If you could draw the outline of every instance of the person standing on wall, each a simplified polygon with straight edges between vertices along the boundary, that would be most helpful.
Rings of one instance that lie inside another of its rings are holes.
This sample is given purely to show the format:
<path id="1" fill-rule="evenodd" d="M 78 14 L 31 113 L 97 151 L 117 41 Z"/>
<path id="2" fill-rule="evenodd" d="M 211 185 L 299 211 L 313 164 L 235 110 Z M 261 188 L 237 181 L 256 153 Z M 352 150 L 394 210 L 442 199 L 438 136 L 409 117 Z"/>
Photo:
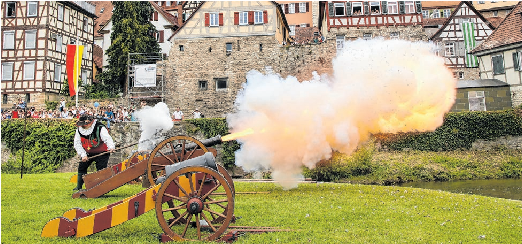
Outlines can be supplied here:
<path id="1" fill-rule="evenodd" d="M 184 116 L 182 111 L 180 111 L 180 107 L 178 107 L 180 106 L 176 107 L 176 111 L 173 112 L 173 116 L 172 117 L 173 121 L 180 121 L 184 119 Z"/>
<path id="2" fill-rule="evenodd" d="M 65 108 L 66 104 L 66 102 L 64 98 L 62 97 L 61 99 L 59 108 L 60 112 L 63 112 Z"/>
<path id="3" fill-rule="evenodd" d="M 81 190 L 83 186 L 83 175 L 87 174 L 88 167 L 94 162 L 96 162 L 96 168 L 98 171 L 107 167 L 108 162 L 110 155 L 110 153 L 115 151 L 115 145 L 112 138 L 109 134 L 107 128 L 101 123 L 89 115 L 82 115 L 77 122 L 78 129 L 76 131 L 74 139 L 74 147 L 81 159 L 78 168 L 78 177 L 77 186 L 72 190 Z M 108 153 L 95 157 L 94 156 L 107 152 L 108 150 Z"/>
<path id="4" fill-rule="evenodd" d="M 196 119 L 202 118 L 202 114 L 197 108 L 191 113 L 193 114 L 193 118 Z"/>

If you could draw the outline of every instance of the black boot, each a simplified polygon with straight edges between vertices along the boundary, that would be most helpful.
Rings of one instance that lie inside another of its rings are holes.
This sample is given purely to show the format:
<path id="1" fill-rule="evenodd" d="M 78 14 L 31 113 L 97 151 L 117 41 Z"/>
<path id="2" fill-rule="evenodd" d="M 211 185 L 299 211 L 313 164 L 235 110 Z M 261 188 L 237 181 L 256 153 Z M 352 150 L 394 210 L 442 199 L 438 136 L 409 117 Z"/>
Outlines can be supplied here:
<path id="1" fill-rule="evenodd" d="M 77 186 L 72 190 L 77 191 L 78 191 L 82 189 L 84 181 L 83 179 L 83 175 L 84 175 L 86 174 L 78 173 Z"/>

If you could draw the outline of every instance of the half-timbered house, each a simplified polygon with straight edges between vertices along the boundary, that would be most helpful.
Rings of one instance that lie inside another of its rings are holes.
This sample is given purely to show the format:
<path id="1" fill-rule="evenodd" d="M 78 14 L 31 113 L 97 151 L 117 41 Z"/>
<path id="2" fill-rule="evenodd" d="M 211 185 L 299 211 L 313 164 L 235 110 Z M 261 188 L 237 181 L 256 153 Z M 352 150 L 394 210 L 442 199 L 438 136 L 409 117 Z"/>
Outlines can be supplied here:
<path id="1" fill-rule="evenodd" d="M 339 49 L 343 48 L 345 41 L 361 38 L 366 39 L 371 39 L 379 36 L 387 39 L 426 40 L 427 38 L 422 29 L 422 5 L 420 1 L 328 1 L 330 2 L 320 2 L 325 5 L 322 9 L 325 11 L 323 23 L 322 33 L 329 40 L 335 40 Z"/>
<path id="2" fill-rule="evenodd" d="M 522 104 L 522 32 L 519 30 L 522 29 L 522 1 L 518 3 L 493 33 L 483 42 L 470 52 L 479 58 L 480 79 L 497 79 L 508 84 L 510 88 L 510 94 L 503 94 L 503 96 L 511 96 L 513 106 L 518 106 Z"/>
<path id="3" fill-rule="evenodd" d="M 44 106 L 44 101 L 55 100 L 63 86 L 66 75 L 66 60 L 67 44 L 78 44 L 85 45 L 82 62 L 82 68 L 80 78 L 87 83 L 91 83 L 93 65 L 92 56 L 94 6 L 86 2 L 70 1 L 2 1 L 2 77 L 1 86 L 3 99 L 2 104 L 11 104 L 19 98 L 24 98 L 29 106 Z"/>
<path id="4" fill-rule="evenodd" d="M 182 26 L 174 34 L 169 40 L 173 45 L 169 56 L 166 81 L 167 93 L 173 95 L 166 98 L 166 103 L 171 107 L 179 106 L 188 114 L 197 108 L 208 117 L 220 117 L 231 111 L 237 94 L 246 80 L 246 73 L 253 69 L 265 72 L 279 72 L 283 44 L 290 44 L 289 28 L 285 17 L 279 4 L 271 1 L 207 1 L 198 6 Z"/>
<path id="5" fill-rule="evenodd" d="M 439 45 L 439 54 L 444 57 L 446 65 L 453 70 L 456 78 L 466 80 L 474 80 L 479 79 L 479 75 L 478 62 L 477 58 L 468 52 L 474 48 L 485 40 L 493 31 L 496 28 L 476 10 L 470 2 L 463 1 L 456 7 L 450 16 L 439 30 L 432 35 L 429 39 Z"/>

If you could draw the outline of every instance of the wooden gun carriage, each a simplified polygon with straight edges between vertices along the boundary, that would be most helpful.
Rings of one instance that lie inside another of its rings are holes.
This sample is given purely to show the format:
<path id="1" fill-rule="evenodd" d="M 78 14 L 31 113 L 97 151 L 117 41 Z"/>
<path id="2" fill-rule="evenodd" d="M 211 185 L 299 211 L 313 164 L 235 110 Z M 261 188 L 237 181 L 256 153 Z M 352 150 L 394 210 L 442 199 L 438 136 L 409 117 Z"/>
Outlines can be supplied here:
<path id="1" fill-rule="evenodd" d="M 117 165 L 84 176 L 86 189 L 74 193 L 72 197 L 94 198 L 102 195 L 121 186 L 145 173 L 151 186 L 135 195 L 101 208 L 87 211 L 79 208 L 74 208 L 65 212 L 63 216 L 52 219 L 45 225 L 42 231 L 42 237 L 83 237 L 102 231 L 137 217 L 146 212 L 155 209 L 158 222 L 165 233 L 161 237 L 162 241 L 177 240 L 218 240 L 227 229 L 230 223 L 235 221 L 234 210 L 235 189 L 232 179 L 225 169 L 215 162 L 216 150 L 208 147 L 222 142 L 220 136 L 215 137 L 202 141 L 186 136 L 174 136 L 159 143 L 151 153 L 143 155 L 135 154 L 129 159 Z"/>

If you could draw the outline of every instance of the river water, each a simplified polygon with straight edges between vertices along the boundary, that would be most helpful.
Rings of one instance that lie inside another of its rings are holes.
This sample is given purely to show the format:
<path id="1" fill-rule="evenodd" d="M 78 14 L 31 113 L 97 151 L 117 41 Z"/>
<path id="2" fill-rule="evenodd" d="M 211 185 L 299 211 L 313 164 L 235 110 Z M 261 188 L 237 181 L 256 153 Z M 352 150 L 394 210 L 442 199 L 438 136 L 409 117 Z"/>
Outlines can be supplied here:
<path id="1" fill-rule="evenodd" d="M 517 200 L 522 200 L 522 179 L 491 179 L 489 180 L 476 180 L 458 181 L 436 182 L 412 182 L 403 184 L 400 186 L 407 187 L 440 190 L 456 193 L 472 194 L 502 198 Z"/>

